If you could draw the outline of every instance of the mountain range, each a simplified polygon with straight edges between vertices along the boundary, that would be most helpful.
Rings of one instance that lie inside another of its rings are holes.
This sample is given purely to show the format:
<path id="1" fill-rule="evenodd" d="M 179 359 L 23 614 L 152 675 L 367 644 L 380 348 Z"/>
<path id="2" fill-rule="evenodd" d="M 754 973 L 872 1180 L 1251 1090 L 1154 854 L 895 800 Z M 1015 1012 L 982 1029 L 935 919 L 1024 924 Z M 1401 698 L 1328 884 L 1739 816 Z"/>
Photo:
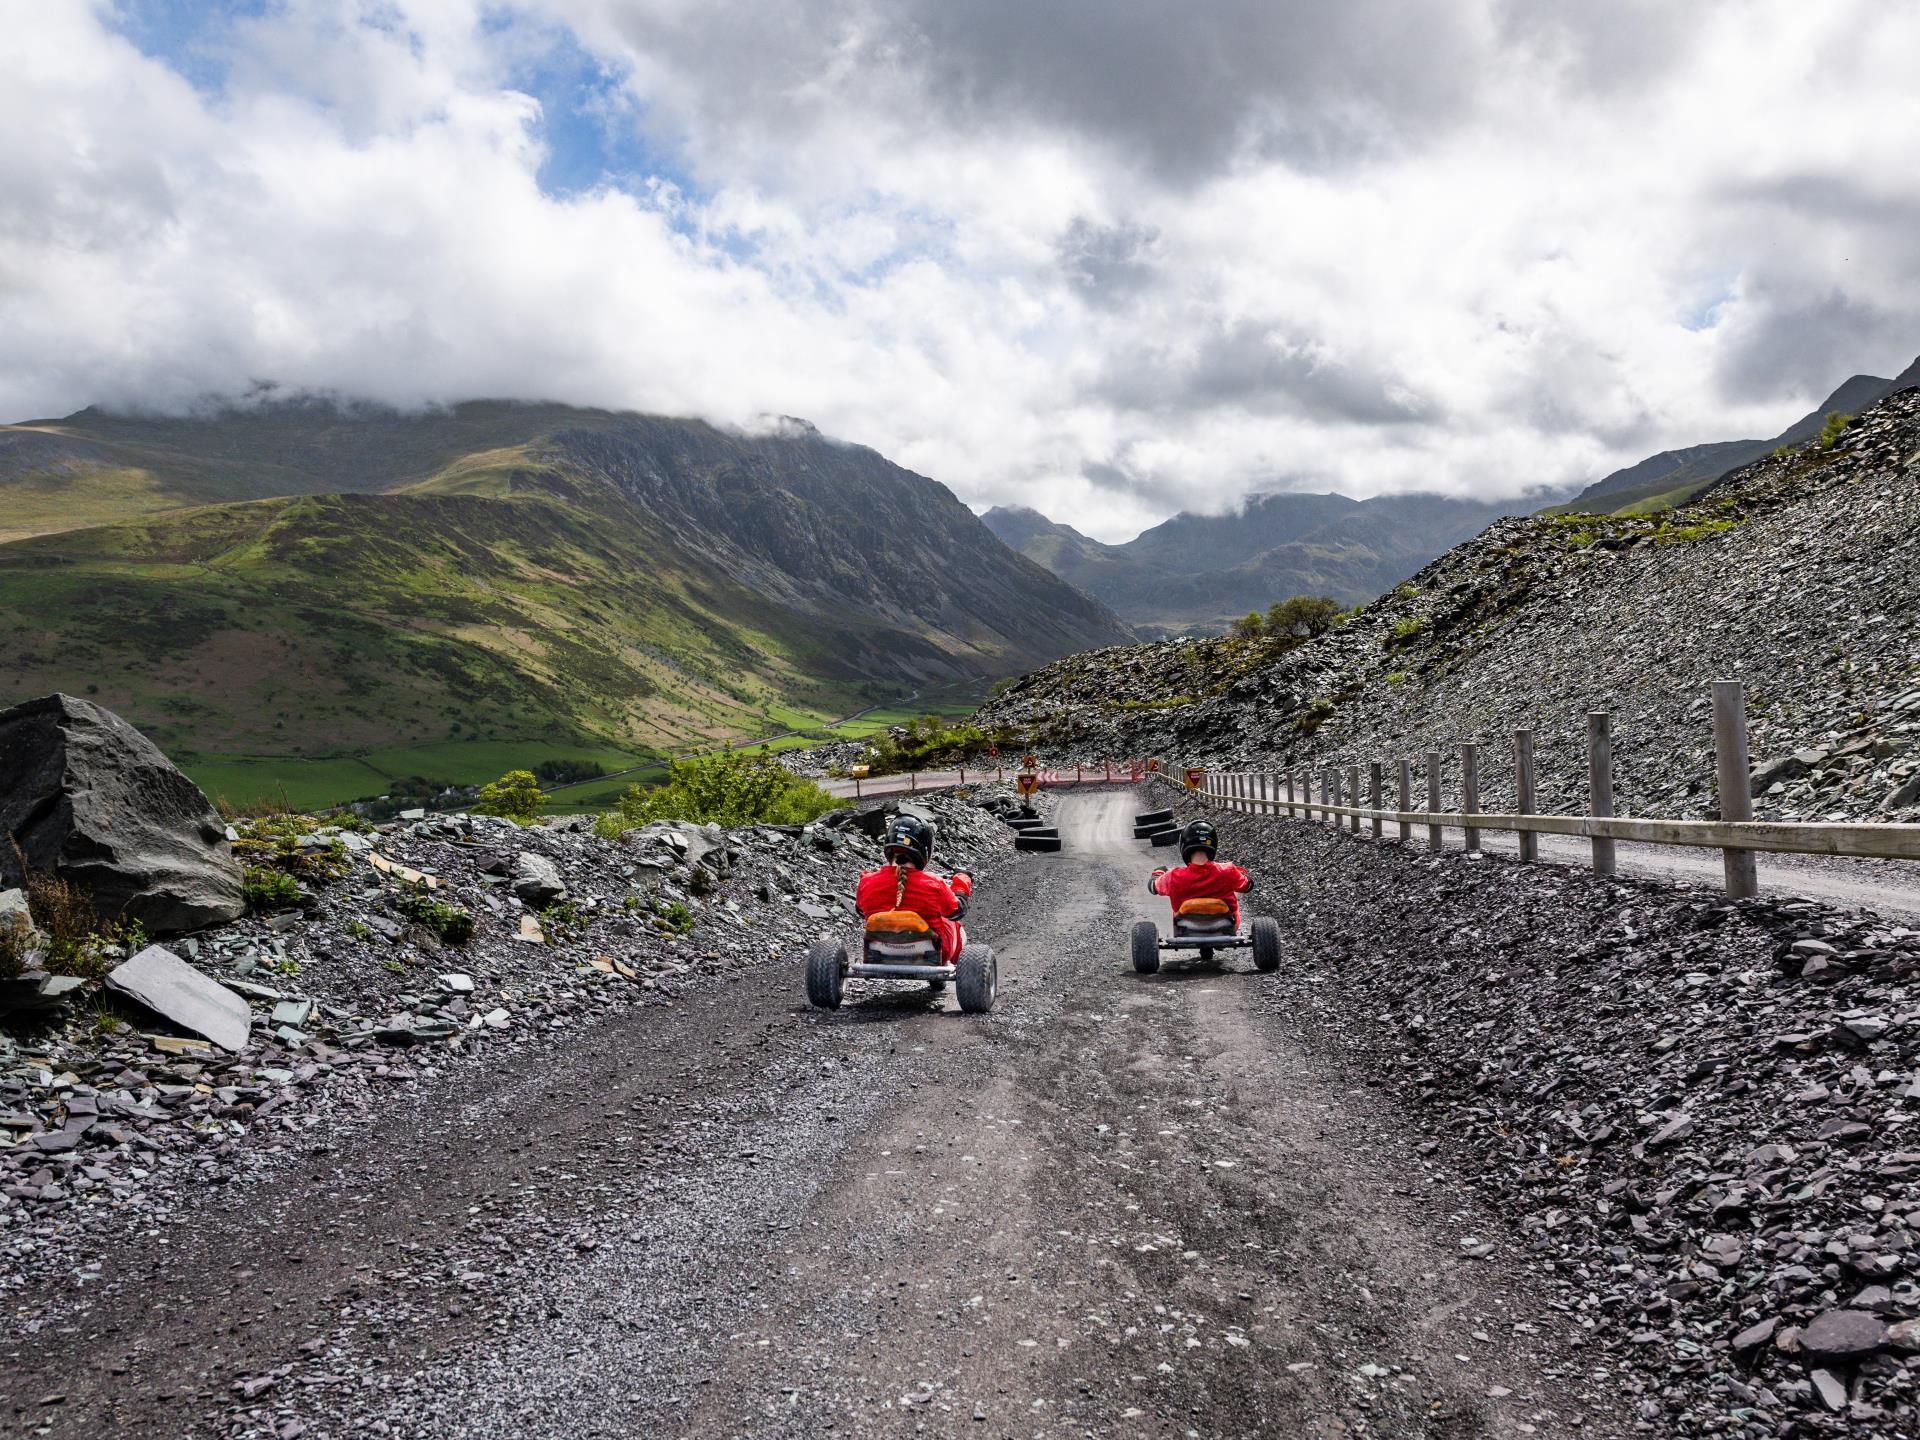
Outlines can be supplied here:
<path id="1" fill-rule="evenodd" d="M 1108 609 L 1006 547 L 942 485 L 790 419 L 746 435 L 690 420 L 535 404 L 475 402 L 418 414 L 304 399 L 248 405 L 180 419 L 88 411 L 0 430 L 0 704 L 58 689 L 92 694 L 186 757 L 331 757 L 486 744 L 489 758 L 514 745 L 635 755 L 821 721 L 878 699 L 945 683 L 967 686 L 1130 633 Z"/>
<path id="2" fill-rule="evenodd" d="M 1219 633 L 1239 617 L 1296 593 L 1324 594 L 1350 605 L 1369 600 L 1497 518 L 1530 508 L 1525 502 L 1456 500 L 1429 494 L 1392 495 L 1357 501 L 1341 495 L 1286 492 L 1250 497 L 1243 511 L 1218 517 L 1181 513 L 1120 545 L 1101 543 L 1025 507 L 995 507 L 982 519 L 1003 541 L 1106 604 L 1143 635 Z"/>

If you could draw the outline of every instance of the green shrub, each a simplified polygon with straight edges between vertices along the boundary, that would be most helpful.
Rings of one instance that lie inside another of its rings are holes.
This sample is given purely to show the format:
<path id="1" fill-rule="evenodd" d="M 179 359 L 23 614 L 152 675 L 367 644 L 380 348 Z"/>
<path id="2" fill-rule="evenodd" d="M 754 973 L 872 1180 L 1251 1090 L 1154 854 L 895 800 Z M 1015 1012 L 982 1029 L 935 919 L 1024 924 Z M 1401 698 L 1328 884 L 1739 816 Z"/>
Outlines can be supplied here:
<path id="1" fill-rule="evenodd" d="M 1854 420 L 1855 416 L 1835 411 L 1827 413 L 1823 424 L 1814 441 L 1816 447 L 1823 450 L 1832 448 Z"/>
<path id="2" fill-rule="evenodd" d="M 666 934 L 684 934 L 691 930 L 694 922 L 693 914 L 687 905 L 679 901 L 664 901 L 657 906 L 654 922 L 655 927 Z"/>
<path id="3" fill-rule="evenodd" d="M 804 824 L 841 803 L 818 785 L 785 769 L 765 750 L 753 756 L 734 750 L 720 750 L 673 762 L 666 782 L 649 790 L 631 786 L 613 810 L 599 817 L 594 830 L 608 839 L 653 821 L 670 819 L 729 826 L 748 824 Z"/>
<path id="4" fill-rule="evenodd" d="M 1258 611 L 1251 611 L 1232 623 L 1232 633 L 1236 638 L 1250 639 L 1259 637 L 1263 631 L 1263 619 Z"/>
<path id="5" fill-rule="evenodd" d="M 300 898 L 300 887 L 295 878 L 284 870 L 270 866 L 258 865 L 243 866 L 243 895 L 250 909 L 263 912 L 282 910 L 298 906 Z"/>
<path id="6" fill-rule="evenodd" d="M 507 818 L 526 825 L 537 818 L 547 799 L 533 773 L 526 770 L 512 770 L 482 787 L 472 808 L 479 813 Z"/>
<path id="7" fill-rule="evenodd" d="M 1425 618 L 1417 616 L 1406 616 L 1396 621 L 1393 627 L 1393 638 L 1397 641 L 1407 641 L 1417 636 L 1425 629 L 1426 623 Z"/>
<path id="8" fill-rule="evenodd" d="M 1276 637 L 1311 638 L 1328 632 L 1342 615 L 1342 607 L 1334 599 L 1324 596 L 1297 595 L 1276 603 L 1269 608 L 1265 624 L 1267 633 Z"/>
<path id="9" fill-rule="evenodd" d="M 305 814 L 277 813 L 236 820 L 234 829 L 239 838 L 233 842 L 233 850 L 244 866 L 281 871 L 289 879 L 324 885 L 342 877 L 352 866 L 343 841 L 333 836 L 325 846 L 302 845 L 300 840 L 321 828 L 322 822 Z"/>
<path id="10" fill-rule="evenodd" d="M 476 929 L 475 917 L 462 906 L 435 898 L 430 889 L 423 885 L 403 885 L 396 903 L 401 914 L 429 929 L 445 942 L 454 945 L 464 944 L 472 938 Z"/>

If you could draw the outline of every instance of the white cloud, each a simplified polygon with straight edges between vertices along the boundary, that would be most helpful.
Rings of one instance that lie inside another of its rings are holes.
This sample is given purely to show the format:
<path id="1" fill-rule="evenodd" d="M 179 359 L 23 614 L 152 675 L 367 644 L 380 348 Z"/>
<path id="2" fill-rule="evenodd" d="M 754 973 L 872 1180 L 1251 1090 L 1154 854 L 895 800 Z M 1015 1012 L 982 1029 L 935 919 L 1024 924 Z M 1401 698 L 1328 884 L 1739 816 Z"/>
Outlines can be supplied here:
<path id="1" fill-rule="evenodd" d="M 1585 5 L 1473 0 L 1402 22 L 1405 6 L 1240 0 L 1201 10 L 1130 0 L 1086 8 L 912 0 L 528 0 L 510 13 L 477 0 L 289 0 L 220 34 L 226 82 L 209 94 L 124 40 L 104 2 L 0 0 L 10 52 L 0 127 L 0 414 L 17 419 L 98 402 L 174 406 L 264 379 L 406 403 L 506 394 L 745 420 L 799 414 L 949 483 L 970 503 L 1024 502 L 1112 539 L 1181 507 L 1219 510 L 1274 484 L 1492 494 L 1588 479 L 1663 446 L 1776 430 L 1856 367 L 1890 373 L 1920 350 L 1920 173 L 1900 159 L 1920 148 L 1920 11 L 1859 0 L 1610 7 L 1603 27 Z M 630 122 L 683 180 L 555 197 L 538 184 L 552 121 L 515 77 L 561 35 L 589 49 L 630 92 Z"/>

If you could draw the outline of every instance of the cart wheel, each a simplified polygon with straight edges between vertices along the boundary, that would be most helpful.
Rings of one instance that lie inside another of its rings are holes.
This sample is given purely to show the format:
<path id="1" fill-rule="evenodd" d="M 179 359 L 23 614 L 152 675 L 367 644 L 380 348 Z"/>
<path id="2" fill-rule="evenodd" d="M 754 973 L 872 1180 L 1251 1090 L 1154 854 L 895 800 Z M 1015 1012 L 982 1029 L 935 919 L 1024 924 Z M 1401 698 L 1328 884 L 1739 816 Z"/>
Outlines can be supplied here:
<path id="1" fill-rule="evenodd" d="M 845 945 L 831 940 L 816 942 L 807 953 L 807 992 L 810 1003 L 819 1008 L 837 1010 L 841 1007 L 845 978 L 849 962 Z"/>
<path id="2" fill-rule="evenodd" d="M 969 944 L 962 949 L 957 960 L 957 995 L 963 1012 L 978 1014 L 990 1011 L 997 995 L 997 962 L 991 948 L 983 944 Z"/>
<path id="3" fill-rule="evenodd" d="M 1279 967 L 1281 959 L 1281 938 L 1277 922 L 1270 917 L 1253 917 L 1250 926 L 1252 956 L 1256 967 L 1261 972 L 1272 972 Z"/>
<path id="4" fill-rule="evenodd" d="M 1134 923 L 1131 934 L 1131 952 L 1133 967 L 1138 973 L 1147 974 L 1156 973 L 1160 966 L 1159 935 L 1156 924 L 1149 920 L 1141 920 Z"/>

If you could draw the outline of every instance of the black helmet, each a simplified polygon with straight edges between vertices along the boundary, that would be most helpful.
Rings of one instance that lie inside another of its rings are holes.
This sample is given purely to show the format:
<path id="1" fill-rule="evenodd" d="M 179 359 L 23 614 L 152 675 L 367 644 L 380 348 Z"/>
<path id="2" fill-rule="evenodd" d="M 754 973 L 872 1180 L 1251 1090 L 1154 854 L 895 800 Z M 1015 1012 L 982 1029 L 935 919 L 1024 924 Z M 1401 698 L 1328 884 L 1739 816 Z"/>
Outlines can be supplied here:
<path id="1" fill-rule="evenodd" d="M 1195 820 L 1188 823 L 1181 832 L 1179 843 L 1179 851 L 1184 862 L 1191 863 L 1194 851 L 1204 851 L 1207 859 L 1212 860 L 1217 853 L 1218 839 L 1216 828 L 1209 821 Z"/>
<path id="2" fill-rule="evenodd" d="M 888 824 L 884 838 L 884 854 L 890 862 L 904 860 L 918 868 L 924 868 L 931 858 L 935 836 L 935 828 L 931 823 L 912 814 L 902 813 L 896 815 Z"/>

